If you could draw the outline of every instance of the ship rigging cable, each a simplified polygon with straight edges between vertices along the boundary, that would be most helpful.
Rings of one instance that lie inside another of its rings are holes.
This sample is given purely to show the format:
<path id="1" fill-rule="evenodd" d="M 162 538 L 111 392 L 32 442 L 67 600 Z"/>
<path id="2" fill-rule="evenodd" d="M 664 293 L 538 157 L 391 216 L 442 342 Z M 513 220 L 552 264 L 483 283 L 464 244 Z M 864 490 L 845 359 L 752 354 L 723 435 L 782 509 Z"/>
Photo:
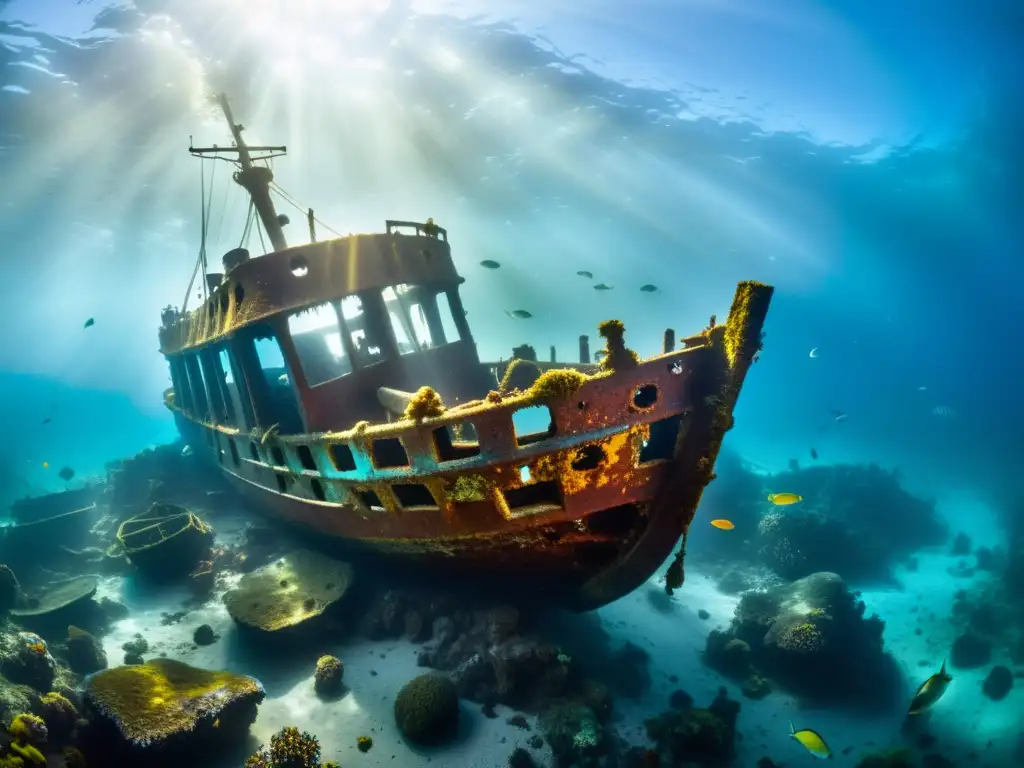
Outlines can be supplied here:
<path id="1" fill-rule="evenodd" d="M 205 276 L 208 264 L 206 254 L 206 245 L 210 208 L 212 201 L 213 182 L 215 175 L 216 165 L 210 177 L 210 187 L 209 194 L 207 194 L 205 175 L 205 158 L 200 158 L 201 216 L 201 241 L 199 253 L 182 305 L 181 314 L 185 313 L 194 283 L 201 267 Z"/>
<path id="2" fill-rule="evenodd" d="M 305 217 L 309 209 L 302 206 L 292 198 L 275 182 L 271 182 L 271 188 Z M 342 236 L 341 234 L 317 218 L 313 217 L 314 221 L 326 230 L 338 237 Z"/>

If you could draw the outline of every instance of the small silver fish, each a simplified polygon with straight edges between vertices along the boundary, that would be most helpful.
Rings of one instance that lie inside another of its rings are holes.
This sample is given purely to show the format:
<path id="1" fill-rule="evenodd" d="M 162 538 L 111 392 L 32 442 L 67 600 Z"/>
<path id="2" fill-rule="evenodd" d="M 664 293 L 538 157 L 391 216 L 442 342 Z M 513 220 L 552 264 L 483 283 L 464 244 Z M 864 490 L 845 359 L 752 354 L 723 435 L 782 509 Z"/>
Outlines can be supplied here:
<path id="1" fill-rule="evenodd" d="M 510 311 L 506 310 L 506 314 L 511 318 L 516 319 L 529 319 L 533 317 L 531 313 L 525 310 L 518 309 Z"/>
<path id="2" fill-rule="evenodd" d="M 499 262 L 492 260 L 487 259 L 480 262 L 480 266 L 481 266 L 487 269 L 497 269 L 501 266 Z"/>
<path id="3" fill-rule="evenodd" d="M 594 275 L 590 272 L 585 270 L 581 270 L 576 272 L 577 275 L 588 279 L 592 279 Z"/>
<path id="4" fill-rule="evenodd" d="M 639 291 L 649 293 L 657 292 L 659 290 L 656 285 L 650 284 L 646 284 L 641 287 Z"/>
<path id="5" fill-rule="evenodd" d="M 609 286 L 603 283 L 593 286 L 595 290 L 603 291 L 610 290 L 614 287 L 613 286 Z"/>
<path id="6" fill-rule="evenodd" d="M 932 408 L 932 415 L 942 418 L 951 418 L 956 416 L 956 410 L 949 406 L 942 405 Z"/>
<path id="7" fill-rule="evenodd" d="M 186 457 L 192 455 L 193 449 L 191 445 L 186 445 L 181 452 L 181 457 Z"/>
<path id="8" fill-rule="evenodd" d="M 812 348 L 809 353 L 809 358 L 814 359 L 815 359 L 819 356 L 819 352 L 818 348 Z"/>

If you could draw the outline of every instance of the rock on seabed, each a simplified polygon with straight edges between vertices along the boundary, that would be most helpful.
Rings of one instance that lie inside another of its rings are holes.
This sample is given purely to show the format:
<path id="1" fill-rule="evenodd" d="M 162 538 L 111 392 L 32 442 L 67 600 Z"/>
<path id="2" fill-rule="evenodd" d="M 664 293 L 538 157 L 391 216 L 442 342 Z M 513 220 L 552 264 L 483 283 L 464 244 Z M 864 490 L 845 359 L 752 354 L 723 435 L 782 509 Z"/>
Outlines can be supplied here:
<path id="1" fill-rule="evenodd" d="M 245 675 L 194 668 L 182 662 L 161 658 L 139 665 L 117 667 L 99 672 L 87 680 L 84 693 L 85 706 L 91 720 L 104 722 L 116 728 L 126 745 L 156 751 L 173 742 L 185 747 L 189 738 L 197 738 L 216 728 L 227 737 L 229 733 L 248 729 L 265 694 L 262 684 L 254 678 Z"/>
<path id="2" fill-rule="evenodd" d="M 294 627 L 318 616 L 344 596 L 353 582 L 354 572 L 351 565 L 308 550 L 296 550 L 285 555 L 276 561 L 243 576 L 236 587 L 225 594 L 223 600 L 228 613 L 239 625 L 268 633 Z"/>

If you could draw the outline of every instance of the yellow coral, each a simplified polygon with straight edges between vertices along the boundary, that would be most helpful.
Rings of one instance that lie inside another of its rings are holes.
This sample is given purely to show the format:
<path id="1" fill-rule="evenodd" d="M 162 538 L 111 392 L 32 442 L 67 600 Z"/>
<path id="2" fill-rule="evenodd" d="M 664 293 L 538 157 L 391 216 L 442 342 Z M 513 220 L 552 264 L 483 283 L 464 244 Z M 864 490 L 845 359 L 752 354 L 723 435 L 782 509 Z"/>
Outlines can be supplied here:
<path id="1" fill-rule="evenodd" d="M 68 738 L 74 730 L 78 716 L 77 710 L 73 703 L 60 693 L 56 692 L 49 692 L 40 699 L 41 707 L 41 715 L 51 736 L 58 741 L 62 741 Z"/>
<path id="2" fill-rule="evenodd" d="M 45 706 L 52 706 L 76 711 L 72 702 L 59 692 L 52 691 L 41 697 L 41 703 Z"/>
<path id="3" fill-rule="evenodd" d="M 788 650 L 810 653 L 821 649 L 824 643 L 821 633 L 813 624 L 806 622 L 791 627 L 782 635 L 780 646 Z"/>
<path id="4" fill-rule="evenodd" d="M 445 406 L 439 394 L 432 388 L 427 385 L 419 389 L 409 401 L 403 417 L 416 421 L 421 421 L 426 418 L 435 418 L 441 416 L 445 410 Z"/>
<path id="5" fill-rule="evenodd" d="M 23 744 L 17 741 L 14 741 L 9 744 L 9 748 L 15 752 L 21 757 L 35 764 L 46 765 L 46 758 L 37 748 L 29 744 Z"/>
<path id="6" fill-rule="evenodd" d="M 25 742 L 30 742 L 34 740 L 40 732 L 45 733 L 45 723 L 42 718 L 32 714 L 22 714 L 16 715 L 8 729 L 12 738 L 18 741 Z"/>
<path id="7" fill-rule="evenodd" d="M 255 678 L 228 672 L 217 672 L 192 667 L 182 662 L 161 658 L 144 664 L 116 667 L 100 672 L 88 681 L 86 696 L 98 710 L 115 720 L 126 739 L 136 743 L 148 743 L 160 740 L 179 732 L 192 729 L 197 721 L 206 714 L 198 704 L 204 701 L 216 710 L 233 700 L 249 698 L 260 702 L 265 694 L 261 685 Z"/>
<path id="8" fill-rule="evenodd" d="M 551 400 L 570 396 L 583 386 L 590 377 L 574 369 L 554 369 L 543 373 L 533 384 L 527 394 L 531 399 L 540 401 Z"/>

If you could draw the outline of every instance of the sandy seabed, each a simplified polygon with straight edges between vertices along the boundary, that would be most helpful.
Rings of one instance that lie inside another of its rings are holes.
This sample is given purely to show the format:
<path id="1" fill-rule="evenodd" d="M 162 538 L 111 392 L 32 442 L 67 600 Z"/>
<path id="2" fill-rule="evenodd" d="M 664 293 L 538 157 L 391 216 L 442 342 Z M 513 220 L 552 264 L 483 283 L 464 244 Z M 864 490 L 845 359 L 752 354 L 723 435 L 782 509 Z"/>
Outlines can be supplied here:
<path id="1" fill-rule="evenodd" d="M 102 582 L 99 595 L 119 600 L 132 609 L 131 617 L 116 623 L 102 641 L 111 667 L 123 661 L 122 645 L 139 633 L 150 643 L 147 659 L 159 654 L 199 667 L 254 674 L 268 691 L 252 730 L 254 748 L 287 724 L 315 733 L 322 747 L 322 758 L 350 767 L 427 765 L 484 768 L 504 766 L 516 746 L 528 748 L 541 765 L 550 765 L 550 749 L 530 749 L 528 739 L 537 732 L 535 717 L 527 716 L 531 731 L 506 723 L 513 710 L 498 705 L 496 719 L 485 718 L 478 704 L 463 700 L 461 735 L 455 744 L 436 750 L 419 750 L 403 744 L 392 717 L 393 697 L 404 683 L 427 670 L 417 665 L 418 645 L 402 640 L 328 643 L 319 651 L 336 655 L 344 662 L 345 695 L 331 701 L 320 700 L 313 692 L 313 670 L 305 654 L 255 658 L 242 646 L 218 594 L 203 607 L 187 609 L 188 594 L 183 591 L 135 596 L 120 577 Z M 694 698 L 696 706 L 707 706 L 721 685 L 742 702 L 735 766 L 753 768 L 762 755 L 789 766 L 810 765 L 814 759 L 789 737 L 788 722 L 818 731 L 833 748 L 835 768 L 853 767 L 864 753 L 901 745 L 901 716 L 865 717 L 831 709 L 801 709 L 793 698 L 777 691 L 759 702 L 742 698 L 737 686 L 703 664 L 701 656 L 709 630 L 729 624 L 739 598 L 719 593 L 712 580 L 691 567 L 686 586 L 668 601 L 656 580 L 598 613 L 614 645 L 628 640 L 650 653 L 651 690 L 640 700 L 615 699 L 615 729 L 629 743 L 644 745 L 643 719 L 666 708 L 670 692 L 681 687 Z M 947 621 L 955 592 L 969 586 L 969 579 L 950 577 L 946 570 L 957 560 L 945 554 L 923 554 L 916 571 L 897 574 L 904 587 L 862 593 L 869 611 L 886 619 L 885 642 L 902 667 L 909 692 L 940 667 L 955 633 Z M 951 670 L 955 680 L 930 717 L 929 730 L 941 739 L 935 749 L 956 762 L 987 768 L 1012 765 L 1024 711 L 1024 687 L 1018 684 L 1006 699 L 992 703 L 981 692 L 989 666 L 969 671 Z M 196 647 L 191 640 L 195 627 L 209 623 L 220 638 L 212 646 Z M 372 736 L 374 745 L 368 753 L 359 753 L 355 742 L 360 735 Z M 164 623 L 164 614 L 188 611 L 178 622 Z M 697 615 L 701 608 L 710 615 L 706 620 Z M 991 664 L 1008 663 L 1008 659 L 994 658 Z"/>

